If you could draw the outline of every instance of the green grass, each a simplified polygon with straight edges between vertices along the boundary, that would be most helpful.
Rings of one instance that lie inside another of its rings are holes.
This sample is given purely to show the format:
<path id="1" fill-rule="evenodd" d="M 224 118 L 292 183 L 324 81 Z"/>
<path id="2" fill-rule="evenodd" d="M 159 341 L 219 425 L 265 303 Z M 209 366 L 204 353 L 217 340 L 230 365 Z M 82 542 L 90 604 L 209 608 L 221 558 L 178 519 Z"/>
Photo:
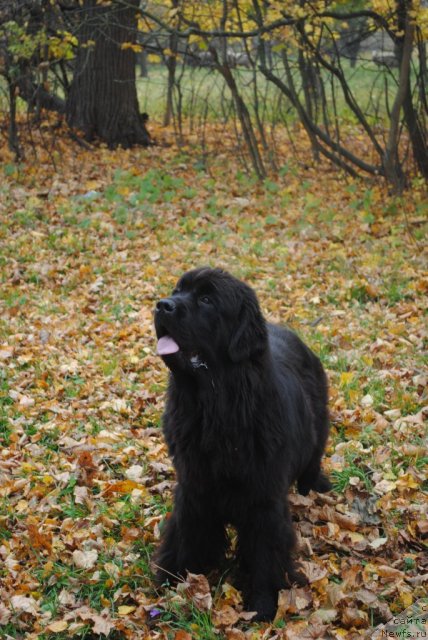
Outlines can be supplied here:
<path id="1" fill-rule="evenodd" d="M 217 71 L 206 68 L 185 67 L 184 72 L 179 59 L 176 76 L 182 87 L 183 101 L 183 112 L 185 116 L 192 116 L 196 121 L 206 113 L 211 118 L 217 118 L 224 121 L 233 110 L 229 91 L 224 80 Z M 362 105 L 368 104 L 370 99 L 375 106 L 379 95 L 385 92 L 385 77 L 389 74 L 370 60 L 359 60 L 355 68 L 351 68 L 348 61 L 343 59 L 341 63 L 346 77 L 353 92 Z M 163 64 L 152 62 L 148 66 L 149 75 L 146 79 L 139 76 L 137 66 L 137 86 L 141 111 L 149 112 L 150 117 L 162 118 L 166 101 L 167 69 Z M 271 83 L 267 81 L 261 72 L 257 72 L 257 84 L 263 120 L 267 122 L 278 122 L 279 104 L 284 116 L 290 119 L 288 102 Z M 254 98 L 254 89 L 252 84 L 253 70 L 242 67 L 233 70 L 238 85 L 248 104 L 252 105 Z M 4 77 L 0 75 L 0 110 L 8 110 L 8 91 Z M 340 112 L 344 118 L 353 118 L 349 108 L 337 90 L 338 84 L 336 80 L 336 98 Z M 332 101 L 332 90 L 328 72 L 324 72 L 327 100 Z M 19 168 L 13 163 L 7 163 L 3 169 L 5 175 L 14 176 Z M 274 62 L 276 75 L 284 77 L 283 65 L 278 55 Z M 18 112 L 26 113 L 28 104 L 18 96 L 17 105 Z M 395 89 L 394 82 L 389 78 L 389 100 L 391 104 Z M 52 76 L 52 87 L 57 85 L 56 79 Z M 291 63 L 294 67 L 297 63 L 290 57 Z M 381 116 L 386 111 L 381 109 Z M 57 92 L 62 96 L 60 88 Z"/>
<path id="2" fill-rule="evenodd" d="M 223 121 L 232 114 L 230 92 L 220 74 L 214 70 L 199 68 L 187 68 L 182 75 L 180 65 L 177 74 L 180 78 L 183 96 L 182 112 L 184 117 L 195 118 L 195 123 L 206 115 L 210 121 L 218 120 Z M 370 113 L 369 103 L 373 112 L 372 124 L 378 123 L 380 118 L 387 118 L 387 112 L 383 98 L 385 91 L 385 71 L 370 61 L 359 62 L 353 70 L 345 59 L 343 68 L 350 87 L 362 110 Z M 137 78 L 137 88 L 141 110 L 149 113 L 150 117 L 161 120 L 163 116 L 166 102 L 167 72 L 162 64 L 150 64 L 149 69 L 149 78 Z M 268 82 L 262 74 L 257 72 L 257 82 L 263 123 L 273 123 L 286 120 L 290 123 L 296 119 L 294 111 L 290 109 L 289 102 L 272 83 Z M 239 68 L 233 71 L 242 95 L 251 112 L 253 112 L 254 94 L 252 69 Z M 335 95 L 338 111 L 343 121 L 355 123 L 355 116 L 347 105 L 335 79 Z M 323 73 L 327 99 L 331 107 L 333 98 L 330 79 L 327 73 Z M 393 100 L 395 86 L 389 79 L 389 101 Z M 365 205 L 370 201 L 370 189 L 364 201 Z M 277 74 L 281 76 L 281 64 L 278 60 Z M 379 109 L 375 111 L 372 104 L 379 102 Z M 283 167 L 283 172 L 287 171 L 287 167 Z"/>
<path id="3" fill-rule="evenodd" d="M 10 443 L 10 438 L 12 431 L 10 427 L 9 420 L 3 408 L 4 407 L 0 407 L 0 445 L 4 446 L 8 446 Z"/>
<path id="4" fill-rule="evenodd" d="M 9 407 L 13 404 L 13 400 L 9 395 L 9 385 L 6 376 L 6 372 L 0 369 L 0 446 L 9 446 L 12 431 L 10 419 L 11 415 Z"/>
<path id="5" fill-rule="evenodd" d="M 190 603 L 185 607 L 180 603 L 176 603 L 171 600 L 167 603 L 168 608 L 164 611 L 160 613 L 160 619 L 168 624 L 169 628 L 175 631 L 183 630 L 190 634 L 195 640 L 222 640 L 226 637 L 215 629 L 212 623 L 210 613 L 206 611 L 201 611 Z"/>
<path id="6" fill-rule="evenodd" d="M 346 456 L 347 460 L 347 466 L 341 471 L 336 470 L 331 472 L 331 478 L 334 490 L 342 494 L 350 484 L 351 478 L 356 477 L 361 480 L 368 491 L 372 490 L 373 485 L 370 477 L 370 473 L 363 468 L 360 460 L 357 461 L 355 455 L 349 454 Z"/>

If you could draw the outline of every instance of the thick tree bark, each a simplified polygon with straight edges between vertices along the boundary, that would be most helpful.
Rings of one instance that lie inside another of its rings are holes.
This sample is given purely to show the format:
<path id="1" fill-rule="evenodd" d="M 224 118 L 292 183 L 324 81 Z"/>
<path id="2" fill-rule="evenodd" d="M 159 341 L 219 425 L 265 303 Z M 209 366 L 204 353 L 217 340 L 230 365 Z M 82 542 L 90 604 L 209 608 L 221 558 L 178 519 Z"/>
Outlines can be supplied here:
<path id="1" fill-rule="evenodd" d="M 79 37 L 79 50 L 76 58 L 74 75 L 66 105 L 66 115 L 68 124 L 72 127 L 81 130 L 88 141 L 98 138 L 106 142 L 113 147 L 119 145 L 129 147 L 137 144 L 146 145 L 150 144 L 150 137 L 144 124 L 147 116 L 142 116 L 139 112 L 135 80 L 135 52 L 125 45 L 136 41 L 138 0 L 128 0 L 124 3 L 117 1 L 108 6 L 97 4 L 95 0 L 84 0 Z"/>

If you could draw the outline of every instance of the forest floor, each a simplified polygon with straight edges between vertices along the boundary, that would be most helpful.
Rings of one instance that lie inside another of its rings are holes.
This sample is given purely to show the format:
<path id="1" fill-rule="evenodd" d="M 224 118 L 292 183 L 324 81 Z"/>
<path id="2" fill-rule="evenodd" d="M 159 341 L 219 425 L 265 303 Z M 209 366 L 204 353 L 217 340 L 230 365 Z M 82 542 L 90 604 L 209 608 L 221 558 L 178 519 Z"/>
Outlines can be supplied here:
<path id="1" fill-rule="evenodd" d="M 207 165 L 195 156 L 190 144 L 180 150 L 165 144 L 148 149 L 87 151 L 59 132 L 48 150 L 40 133 L 35 134 L 25 162 L 17 168 L 10 156 L 1 167 L 0 209 L 0 637 L 37 639 L 94 638 L 237 640 L 372 637 L 375 627 L 427 596 L 427 483 L 426 420 L 428 411 L 426 355 L 426 316 L 428 281 L 423 243 L 427 206 L 422 184 L 416 179 L 402 198 L 389 196 L 383 184 L 340 176 L 327 165 L 313 166 L 304 137 L 296 130 L 297 159 L 292 154 L 277 176 L 260 183 L 244 175 L 233 152 L 223 147 L 218 129 L 218 147 Z M 169 293 L 181 272 L 200 264 L 224 267 L 254 286 L 267 319 L 288 324 L 320 355 L 329 375 L 332 430 L 324 465 L 336 487 L 329 495 L 290 496 L 302 564 L 311 584 L 280 593 L 278 616 L 272 624 L 252 624 L 242 609 L 241 595 L 225 576 L 207 582 L 202 576 L 191 576 L 176 590 L 154 591 L 150 562 L 165 515 L 170 508 L 174 475 L 159 426 L 168 375 L 157 354 L 151 314 L 156 300 Z M 173 134 L 160 130 L 159 140 Z"/>

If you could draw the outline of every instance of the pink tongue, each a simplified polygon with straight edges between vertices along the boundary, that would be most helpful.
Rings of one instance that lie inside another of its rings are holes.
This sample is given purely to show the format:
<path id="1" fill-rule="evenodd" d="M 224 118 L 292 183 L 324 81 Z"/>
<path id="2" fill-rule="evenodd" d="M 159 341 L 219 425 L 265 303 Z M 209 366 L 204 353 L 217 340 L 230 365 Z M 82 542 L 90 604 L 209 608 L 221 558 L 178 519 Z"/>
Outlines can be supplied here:
<path id="1" fill-rule="evenodd" d="M 165 355 L 175 353 L 179 351 L 179 347 L 175 341 L 171 337 L 166 335 L 162 337 L 158 340 L 157 349 L 157 353 L 160 355 Z"/>

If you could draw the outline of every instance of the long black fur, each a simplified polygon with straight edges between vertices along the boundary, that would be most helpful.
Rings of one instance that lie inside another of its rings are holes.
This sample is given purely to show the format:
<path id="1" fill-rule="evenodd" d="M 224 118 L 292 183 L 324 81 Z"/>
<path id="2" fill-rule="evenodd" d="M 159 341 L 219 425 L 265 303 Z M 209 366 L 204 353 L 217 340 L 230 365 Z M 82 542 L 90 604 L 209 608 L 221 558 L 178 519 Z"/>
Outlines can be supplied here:
<path id="1" fill-rule="evenodd" d="M 166 522 L 156 560 L 159 582 L 185 575 L 186 571 L 204 573 L 221 565 L 227 546 L 225 526 L 232 523 L 238 532 L 238 560 L 244 579 L 244 599 L 246 608 L 258 612 L 257 619 L 269 620 L 275 615 L 278 591 L 303 577 L 295 569 L 291 554 L 295 539 L 287 499 L 288 488 L 296 480 L 299 492 L 305 495 L 311 490 L 328 491 L 331 484 L 319 467 L 328 434 L 327 379 L 320 361 L 291 330 L 265 323 L 255 294 L 251 288 L 224 271 L 204 267 L 184 274 L 170 298 L 158 302 L 155 314 L 155 325 L 158 338 L 170 335 L 180 348 L 178 352 L 162 356 L 171 371 L 163 423 L 165 438 L 176 469 L 177 483 L 173 512 Z"/>

